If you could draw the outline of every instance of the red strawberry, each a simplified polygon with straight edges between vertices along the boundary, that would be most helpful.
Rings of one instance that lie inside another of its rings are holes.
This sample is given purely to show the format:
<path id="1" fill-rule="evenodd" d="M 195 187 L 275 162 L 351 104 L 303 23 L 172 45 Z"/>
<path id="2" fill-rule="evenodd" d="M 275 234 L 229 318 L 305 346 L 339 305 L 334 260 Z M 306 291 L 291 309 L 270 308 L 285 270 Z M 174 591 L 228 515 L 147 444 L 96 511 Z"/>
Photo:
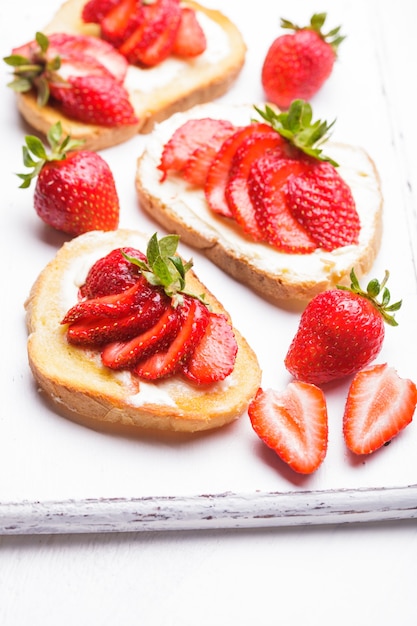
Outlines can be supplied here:
<path id="1" fill-rule="evenodd" d="M 141 3 L 136 0 L 119 0 L 116 4 L 103 11 L 103 16 L 96 20 L 100 25 L 101 36 L 107 41 L 117 48 L 122 45 L 125 40 L 139 27 L 140 23 L 144 21 L 144 9 Z"/>
<path id="2" fill-rule="evenodd" d="M 277 453 L 279 457 L 295 471 L 304 474 L 309 474 L 317 470 L 323 461 L 327 452 L 328 430 L 327 408 L 323 392 L 317 386 L 296 381 L 289 384 L 286 389 L 280 392 L 270 389 L 264 391 L 260 389 L 249 407 L 248 411 L 253 429 L 263 442 Z"/>
<path id="3" fill-rule="evenodd" d="M 11 57 L 6 57 L 5 61 L 14 68 L 15 80 L 10 83 L 10 87 L 19 92 L 27 92 L 36 89 L 38 106 L 44 106 L 49 100 L 50 96 L 55 99 L 66 115 L 84 123 L 108 126 L 125 125 L 134 125 L 138 122 L 127 92 L 121 82 L 127 69 L 125 61 L 115 50 L 111 50 L 107 43 L 85 36 L 81 36 L 78 44 L 78 36 L 61 34 L 48 38 L 41 33 L 37 33 L 35 41 L 15 50 Z"/>
<path id="4" fill-rule="evenodd" d="M 117 228 L 119 219 L 119 200 L 112 172 L 104 159 L 95 152 L 71 149 L 79 146 L 79 142 L 72 142 L 68 136 L 61 140 L 61 126 L 59 122 L 48 131 L 48 139 L 53 151 L 48 155 L 42 143 L 36 136 L 26 136 L 26 144 L 23 148 L 25 166 L 33 167 L 32 172 L 18 175 L 23 181 L 21 188 L 29 187 L 32 179 L 37 177 L 34 196 L 34 204 L 36 212 L 43 221 L 56 229 L 72 235 L 77 235 L 92 230 L 113 230 Z M 40 159 L 35 162 L 34 157 Z"/>
<path id="5" fill-rule="evenodd" d="M 129 37 L 128 36 L 118 48 L 131 64 L 139 64 L 147 66 L 154 66 L 165 60 L 172 50 L 181 19 L 181 11 L 178 0 L 155 0 L 150 3 L 144 3 L 142 7 L 143 15 L 139 24 Z"/>
<path id="6" fill-rule="evenodd" d="M 224 216 L 229 217 L 233 217 L 227 202 L 225 194 L 227 184 L 232 160 L 238 148 L 245 139 L 250 135 L 261 131 L 270 132 L 271 128 L 267 124 L 259 123 L 254 123 L 240 128 L 224 141 L 213 160 L 208 172 L 205 185 L 205 196 L 211 210 Z"/>
<path id="7" fill-rule="evenodd" d="M 286 20 L 281 20 L 281 28 L 294 30 L 291 34 L 285 34 L 278 37 L 272 44 L 267 53 L 263 64 L 261 76 L 262 83 L 267 99 L 283 109 L 288 109 L 293 100 L 298 99 L 310 100 L 321 87 L 331 74 L 339 45 L 344 38 L 339 33 L 340 27 L 333 29 L 325 35 L 322 30 L 326 17 L 326 13 L 314 14 L 308 27 L 299 27 Z"/>
<path id="8" fill-rule="evenodd" d="M 53 95 L 59 102 L 61 110 L 67 116 L 87 124 L 98 125 L 110 127 L 114 126 L 133 125 L 138 122 L 126 89 L 110 76 L 105 76 L 89 74 L 85 76 L 68 77 L 67 86 L 54 84 Z"/>
<path id="9" fill-rule="evenodd" d="M 62 74 L 62 59 L 84 62 L 86 67 L 90 65 L 98 64 L 105 68 L 118 82 L 122 83 L 125 79 L 128 67 L 127 60 L 111 45 L 102 39 L 95 37 L 83 35 L 75 35 L 67 33 L 57 33 L 49 35 L 49 43 L 48 54 L 49 58 L 59 55 L 61 58 L 61 63 L 60 74 Z"/>
<path id="10" fill-rule="evenodd" d="M 372 366 L 365 369 L 356 374 L 351 384 L 348 395 L 343 420 L 343 430 L 346 443 L 349 449 L 356 454 L 370 454 L 388 442 L 394 437 L 412 421 L 417 402 L 417 392 L 416 385 L 410 380 L 400 378 L 396 371 L 386 364 Z"/>
<path id="11" fill-rule="evenodd" d="M 256 221 L 254 206 L 249 193 L 248 182 L 248 176 L 253 163 L 267 152 L 273 149 L 281 153 L 279 149 L 285 141 L 278 133 L 271 129 L 267 131 L 254 132 L 244 139 L 234 154 L 230 167 L 228 180 L 226 186 L 225 193 L 227 202 L 232 215 L 245 232 L 249 233 L 254 240 L 262 240 L 262 233 Z"/>
<path id="12" fill-rule="evenodd" d="M 227 377 L 233 370 L 237 352 L 237 343 L 231 325 L 225 316 L 211 313 L 209 319 L 208 325 L 202 338 L 189 358 L 182 366 L 182 373 L 189 379 L 198 384 L 206 384 L 221 380 Z"/>
<path id="13" fill-rule="evenodd" d="M 199 23 L 194 9 L 187 7 L 183 7 L 181 10 L 181 18 L 178 30 L 173 44 L 172 53 L 184 57 L 192 57 L 197 56 L 203 53 L 208 45 L 204 31 Z"/>
<path id="14" fill-rule="evenodd" d="M 258 159 L 252 166 L 248 178 L 248 184 L 249 194 L 254 208 L 256 224 L 262 235 L 263 239 L 280 251 L 290 253 L 310 253 L 318 247 L 303 226 L 296 220 L 288 209 L 285 192 L 288 180 L 301 174 L 308 166 L 304 161 L 292 159 L 282 158 L 280 151 L 271 151 Z"/>
<path id="15" fill-rule="evenodd" d="M 219 129 L 209 138 L 205 144 L 195 149 L 187 160 L 181 173 L 184 179 L 188 182 L 193 185 L 204 187 L 210 167 L 218 151 L 225 140 L 235 132 L 236 128 L 233 124 L 225 120 L 219 120 Z"/>
<path id="16" fill-rule="evenodd" d="M 200 119 L 191 119 L 186 122 L 177 129 L 169 140 L 164 146 L 160 163 L 157 167 L 163 172 L 162 181 L 166 178 L 167 173 L 171 170 L 177 172 L 181 172 L 186 165 L 188 160 L 197 148 L 206 146 L 212 139 L 215 134 L 230 124 L 221 120 L 209 118 L 204 118 Z"/>
<path id="17" fill-rule="evenodd" d="M 351 190 L 338 173 L 335 167 L 330 163 L 317 161 L 309 170 L 295 177 L 291 177 L 288 181 L 286 189 L 286 194 L 288 206 L 292 214 L 307 231 L 317 245 L 325 250 L 331 251 L 339 247 L 358 244 L 360 229 L 360 222 Z"/>
<path id="18" fill-rule="evenodd" d="M 109 343 L 104 348 L 101 355 L 103 364 L 113 369 L 133 368 L 140 360 L 153 354 L 157 351 L 167 348 L 179 330 L 181 318 L 178 310 L 169 305 L 163 313 L 152 326 L 143 332 L 126 341 L 122 342 Z"/>
<path id="19" fill-rule="evenodd" d="M 83 21 L 87 23 L 100 23 L 104 16 L 110 12 L 110 10 L 120 4 L 120 0 L 88 0 L 88 2 L 83 6 L 81 16 Z"/>
<path id="20" fill-rule="evenodd" d="M 97 261 L 90 269 L 87 275 L 85 283 L 80 288 L 80 296 L 86 299 L 95 298 L 113 294 L 117 294 L 136 284 L 141 277 L 137 266 L 133 264 L 124 257 L 122 252 L 132 257 L 135 257 L 145 261 L 147 257 L 141 252 L 133 248 L 125 247 L 127 248 L 116 249 Z"/>
<path id="21" fill-rule="evenodd" d="M 377 280 L 370 281 L 365 293 L 360 287 L 353 269 L 350 288 L 342 287 L 328 290 L 319 294 L 308 304 L 301 317 L 298 329 L 285 358 L 286 368 L 296 379 L 316 384 L 322 384 L 357 372 L 367 366 L 380 352 L 384 338 L 384 321 L 393 326 L 398 325 L 391 313 L 400 309 L 401 302 L 389 305 L 390 295 L 385 285 L 388 279 L 388 271 L 380 284 Z M 376 298 L 382 293 L 381 303 Z"/>
<path id="22" fill-rule="evenodd" d="M 186 359 L 193 351 L 195 347 L 201 339 L 207 327 L 210 315 L 206 306 L 194 298 L 186 297 L 180 310 L 181 324 L 179 331 L 173 340 L 164 351 L 159 351 L 139 363 L 134 369 L 135 373 L 140 377 L 149 380 L 155 380 L 172 374 L 176 372 L 180 366 L 182 361 Z"/>

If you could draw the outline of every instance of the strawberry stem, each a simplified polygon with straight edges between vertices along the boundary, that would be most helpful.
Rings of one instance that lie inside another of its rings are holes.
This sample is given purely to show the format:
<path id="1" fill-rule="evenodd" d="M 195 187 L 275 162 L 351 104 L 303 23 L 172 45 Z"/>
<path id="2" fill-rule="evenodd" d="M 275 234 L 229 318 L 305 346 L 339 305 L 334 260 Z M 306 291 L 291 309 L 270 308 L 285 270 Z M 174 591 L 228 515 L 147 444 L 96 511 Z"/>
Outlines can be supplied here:
<path id="1" fill-rule="evenodd" d="M 322 29 L 327 17 L 327 13 L 316 13 L 311 17 L 309 25 L 301 27 L 288 20 L 282 18 L 280 24 L 281 28 L 295 31 L 306 30 L 311 30 L 315 32 L 320 36 L 322 40 L 329 44 L 336 55 L 341 42 L 347 37 L 340 34 L 341 25 L 332 29 L 325 34 Z"/>
<path id="2" fill-rule="evenodd" d="M 192 259 L 184 264 L 183 260 L 176 253 L 179 241 L 179 236 L 173 234 L 163 237 L 159 241 L 155 232 L 148 242 L 146 255 L 147 259 L 146 262 L 128 255 L 122 251 L 122 255 L 130 262 L 137 266 L 150 285 L 162 287 L 164 291 L 172 300 L 173 307 L 184 304 L 182 295 L 188 295 L 197 299 L 206 304 L 204 294 L 198 295 L 189 292 L 186 288 L 186 273 L 192 268 L 193 264 Z"/>
<path id="3" fill-rule="evenodd" d="M 39 137 L 29 135 L 25 137 L 25 144 L 22 149 L 24 165 L 29 168 L 33 168 L 31 172 L 16 175 L 23 180 L 19 188 L 28 188 L 32 180 L 37 177 L 42 168 L 46 162 L 56 161 L 65 159 L 68 152 L 81 146 L 83 142 L 79 140 L 73 140 L 69 135 L 62 137 L 62 128 L 60 121 L 51 126 L 47 134 L 47 139 L 51 149 L 49 155 Z"/>
<path id="4" fill-rule="evenodd" d="M 313 114 L 311 105 L 307 102 L 298 98 L 292 102 L 288 111 L 284 112 L 279 112 L 267 104 L 264 111 L 254 106 L 259 115 L 277 132 L 291 144 L 306 154 L 319 160 L 329 162 L 335 167 L 339 165 L 329 157 L 324 155 L 320 147 L 324 143 L 329 139 L 329 132 L 335 121 L 329 124 L 325 121 L 318 120 L 312 123 Z"/>
<path id="5" fill-rule="evenodd" d="M 379 312 L 382 316 L 385 322 L 392 326 L 397 326 L 398 324 L 394 317 L 391 313 L 398 311 L 402 304 L 402 300 L 399 301 L 393 304 L 389 304 L 391 296 L 390 292 L 386 286 L 386 284 L 389 278 L 389 273 L 386 269 L 383 280 L 380 282 L 376 279 L 372 279 L 367 286 L 366 291 L 363 291 L 360 285 L 353 268 L 350 273 L 351 284 L 349 287 L 337 285 L 337 288 L 346 291 L 350 291 L 363 297 L 369 300 Z M 381 301 L 376 300 L 382 291 L 382 298 Z"/>

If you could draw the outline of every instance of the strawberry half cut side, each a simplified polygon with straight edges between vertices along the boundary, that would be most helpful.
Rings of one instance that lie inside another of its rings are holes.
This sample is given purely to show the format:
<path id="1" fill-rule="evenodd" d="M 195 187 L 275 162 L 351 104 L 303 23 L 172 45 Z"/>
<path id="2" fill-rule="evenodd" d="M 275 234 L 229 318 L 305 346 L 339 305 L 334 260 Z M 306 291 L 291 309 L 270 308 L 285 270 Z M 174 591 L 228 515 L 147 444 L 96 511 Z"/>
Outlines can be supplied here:
<path id="1" fill-rule="evenodd" d="M 236 341 L 232 328 L 225 315 L 211 313 L 208 325 L 202 338 L 189 358 L 182 366 L 182 373 L 189 379 L 197 384 L 209 384 L 218 381 L 223 380 L 233 371 L 238 347 Z"/>
<path id="2" fill-rule="evenodd" d="M 385 364 L 379 364 L 368 367 L 356 374 L 349 389 L 343 420 L 343 432 L 347 447 L 354 453 L 359 455 L 372 453 L 390 441 L 412 421 L 417 402 L 417 392 L 416 385 L 410 379 L 402 379 L 393 368 Z"/>
<path id="3" fill-rule="evenodd" d="M 259 389 L 256 396 L 249 405 L 248 412 L 253 429 L 260 439 L 269 447 L 275 451 L 278 456 L 296 472 L 303 474 L 310 474 L 317 470 L 323 461 L 327 452 L 328 434 L 328 422 L 326 401 L 321 389 L 311 384 L 293 381 L 282 392 L 271 389 L 264 390 Z"/>
<path id="4" fill-rule="evenodd" d="M 182 171 L 182 175 L 185 180 L 191 184 L 197 186 L 204 187 L 207 179 L 208 172 L 215 157 L 218 151 L 221 147 L 224 141 L 235 132 L 236 128 L 233 124 L 222 120 L 218 130 L 211 136 L 203 146 L 200 146 L 194 150 L 186 162 Z"/>

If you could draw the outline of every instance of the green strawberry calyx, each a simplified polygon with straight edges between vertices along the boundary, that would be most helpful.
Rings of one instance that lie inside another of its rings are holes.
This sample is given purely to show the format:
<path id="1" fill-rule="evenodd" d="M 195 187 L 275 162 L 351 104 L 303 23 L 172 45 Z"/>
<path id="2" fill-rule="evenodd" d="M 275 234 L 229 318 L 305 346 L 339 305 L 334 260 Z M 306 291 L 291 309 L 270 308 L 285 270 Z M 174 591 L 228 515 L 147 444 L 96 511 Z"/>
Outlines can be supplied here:
<path id="1" fill-rule="evenodd" d="M 151 285 L 161 287 L 164 291 L 172 300 L 173 307 L 183 304 L 183 294 L 196 298 L 206 305 L 204 294 L 197 295 L 187 291 L 186 286 L 186 273 L 192 268 L 193 264 L 192 259 L 185 263 L 177 253 L 177 249 L 179 241 L 179 236 L 172 234 L 165 236 L 158 240 L 157 233 L 153 234 L 148 243 L 146 253 L 147 261 L 143 261 L 122 252 L 123 256 L 129 261 L 138 267 L 142 274 Z"/>
<path id="2" fill-rule="evenodd" d="M 337 167 L 338 165 L 334 160 L 324 154 L 320 146 L 329 139 L 329 132 L 336 120 L 329 124 L 325 121 L 318 120 L 313 122 L 313 114 L 311 105 L 307 102 L 301 99 L 293 100 L 288 111 L 281 112 L 266 104 L 264 111 L 256 106 L 254 108 L 258 113 L 268 124 L 291 144 L 306 154 L 319 160 L 330 162 L 333 166 Z"/>
<path id="3" fill-rule="evenodd" d="M 52 151 L 48 153 L 41 140 L 35 136 L 29 135 L 25 137 L 25 144 L 22 149 L 24 166 L 32 168 L 30 172 L 16 175 L 23 181 L 19 188 L 28 188 L 34 178 L 36 178 L 41 170 L 47 162 L 57 161 L 65 159 L 69 151 L 77 149 L 82 145 L 82 141 L 73 139 L 68 135 L 62 137 L 62 129 L 60 121 L 51 126 L 47 134 L 47 139 Z"/>
<path id="4" fill-rule="evenodd" d="M 352 292 L 369 300 L 381 315 L 386 323 L 392 326 L 398 326 L 397 322 L 392 314 L 400 309 L 402 302 L 401 300 L 393 304 L 390 304 L 391 293 L 386 286 L 389 277 L 389 273 L 386 269 L 383 280 L 380 282 L 376 279 L 372 279 L 367 286 L 366 291 L 362 290 L 353 268 L 350 273 L 351 284 L 349 287 L 345 286 L 337 285 L 337 288 L 343 290 Z M 380 300 L 377 299 L 380 294 L 383 294 Z"/>
<path id="5" fill-rule="evenodd" d="M 339 26 L 324 33 L 322 29 L 327 17 L 327 13 L 323 12 L 324 13 L 316 13 L 311 17 L 310 24 L 307 26 L 301 27 L 288 20 L 281 18 L 280 26 L 284 29 L 289 29 L 294 31 L 307 30 L 311 30 L 317 33 L 321 39 L 330 45 L 336 55 L 341 42 L 347 37 L 340 34 L 341 26 Z"/>
<path id="6" fill-rule="evenodd" d="M 61 60 L 58 55 L 48 60 L 47 51 L 49 47 L 49 39 L 42 33 L 37 31 L 35 38 L 38 48 L 31 56 L 30 59 L 18 54 L 13 54 L 3 58 L 4 62 L 14 69 L 14 79 L 7 85 L 17 93 L 23 93 L 28 92 L 35 87 L 37 94 L 37 104 L 42 107 L 48 102 L 50 95 L 49 82 L 56 82 L 65 83 L 58 73 L 57 73 L 61 66 Z"/>

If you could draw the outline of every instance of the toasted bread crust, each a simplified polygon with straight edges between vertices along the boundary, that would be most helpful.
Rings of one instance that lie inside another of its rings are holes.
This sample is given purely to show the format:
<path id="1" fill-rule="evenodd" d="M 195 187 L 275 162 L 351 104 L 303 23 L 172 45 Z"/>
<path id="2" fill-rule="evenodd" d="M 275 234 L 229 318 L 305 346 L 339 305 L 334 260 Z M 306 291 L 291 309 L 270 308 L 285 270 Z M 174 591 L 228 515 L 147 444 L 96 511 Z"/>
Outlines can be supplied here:
<path id="1" fill-rule="evenodd" d="M 69 344 L 66 339 L 65 328 L 60 323 L 70 303 L 69 299 L 76 297 L 77 289 L 75 282 L 80 276 L 81 270 L 85 272 L 95 260 L 117 247 L 128 245 L 140 246 L 144 250 L 147 238 L 141 234 L 127 230 L 105 233 L 99 232 L 87 233 L 65 244 L 38 277 L 26 302 L 29 364 L 39 387 L 57 406 L 76 420 L 89 426 L 95 425 L 118 430 L 122 427 L 135 430 L 145 429 L 190 432 L 218 428 L 238 418 L 244 411 L 260 385 L 261 374 L 256 356 L 240 333 L 234 328 L 238 349 L 235 371 L 223 382 L 198 387 L 178 377 L 171 377 L 152 384 L 142 382 L 128 371 L 115 373 L 102 365 L 98 353 L 84 350 Z M 188 282 L 190 288 L 205 292 L 207 299 L 214 311 L 226 313 L 221 304 L 201 283 L 191 271 Z"/>
<path id="2" fill-rule="evenodd" d="M 227 42 L 227 53 L 221 58 L 211 59 L 209 54 L 187 61 L 169 59 L 155 68 L 144 70 L 133 69 L 133 76 L 127 78 L 126 84 L 139 124 L 112 128 L 81 123 L 64 116 L 59 108 L 48 105 L 41 107 L 37 104 L 35 92 L 17 94 L 17 105 L 21 114 L 31 127 L 45 135 L 52 124 L 60 120 L 65 133 L 76 139 L 84 141 L 84 149 L 99 150 L 122 143 L 139 133 L 149 133 L 156 123 L 168 118 L 174 113 L 185 110 L 197 104 L 210 101 L 225 93 L 241 71 L 245 60 L 246 46 L 238 29 L 228 18 L 218 11 L 208 9 L 192 1 L 188 0 L 185 4 L 192 7 L 220 29 Z M 42 31 L 48 34 L 59 32 L 99 36 L 99 29 L 97 25 L 84 23 L 81 18 L 81 12 L 86 0 L 67 0 L 61 7 L 50 22 Z M 142 87 L 142 80 L 146 81 L 148 77 L 156 76 L 161 71 L 161 78 L 152 78 L 152 89 Z M 162 68 L 166 68 L 169 64 L 177 69 L 171 71 L 172 75 L 164 76 Z"/>
<path id="3" fill-rule="evenodd" d="M 353 266 L 359 278 L 370 270 L 380 247 L 382 232 L 382 198 L 379 178 L 374 163 L 362 149 L 348 145 L 336 144 L 326 146 L 326 152 L 334 152 L 336 160 L 340 163 L 340 173 L 350 185 L 355 198 L 362 225 L 359 245 L 351 246 L 328 253 L 319 250 L 309 255 L 295 255 L 279 253 L 269 246 L 252 242 L 233 221 L 215 215 L 208 209 L 203 190 L 189 187 L 181 177 L 173 175 L 161 183 L 161 172 L 157 169 L 164 144 L 169 138 L 176 127 L 191 117 L 223 117 L 241 123 L 246 110 L 248 124 L 253 114 L 253 106 L 232 107 L 214 103 L 200 106 L 158 125 L 137 162 L 136 185 L 140 206 L 168 231 L 178 233 L 183 241 L 202 251 L 206 256 L 235 279 L 251 288 L 265 299 L 279 305 L 285 300 L 309 300 L 323 290 L 348 282 L 350 271 Z"/>

